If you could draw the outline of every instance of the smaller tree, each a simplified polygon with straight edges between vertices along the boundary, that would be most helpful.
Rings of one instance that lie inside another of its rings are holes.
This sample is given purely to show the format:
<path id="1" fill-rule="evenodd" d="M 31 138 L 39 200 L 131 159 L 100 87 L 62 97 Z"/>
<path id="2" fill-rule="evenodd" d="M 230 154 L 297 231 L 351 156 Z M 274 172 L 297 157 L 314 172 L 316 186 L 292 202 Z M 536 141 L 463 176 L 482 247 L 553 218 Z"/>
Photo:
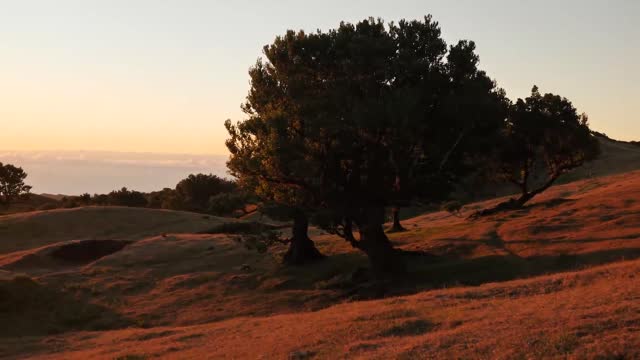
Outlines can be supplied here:
<path id="1" fill-rule="evenodd" d="M 596 138 L 592 135 L 588 125 L 588 119 L 585 114 L 579 115 L 568 99 L 549 93 L 542 96 L 535 85 L 529 98 L 519 99 L 511 108 L 499 148 L 497 172 L 495 172 L 500 179 L 508 181 L 518 186 L 521 192 L 520 196 L 497 206 L 501 208 L 520 207 L 537 195 L 549 188 L 562 174 L 566 173 L 588 161 L 594 159 L 599 153 L 599 144 Z"/>
<path id="2" fill-rule="evenodd" d="M 78 197 L 78 200 L 81 204 L 86 206 L 91 204 L 91 195 L 88 193 L 84 193 Z"/>
<path id="3" fill-rule="evenodd" d="M 249 198 L 246 194 L 240 191 L 235 191 L 237 192 L 221 193 L 213 196 L 209 199 L 209 203 L 208 212 L 214 215 L 219 216 L 224 216 L 231 215 L 235 210 L 243 209 L 248 202 Z"/>
<path id="4" fill-rule="evenodd" d="M 387 232 L 391 233 L 400 232 L 406 231 L 406 230 L 402 225 L 400 221 L 400 205 L 396 205 L 391 207 L 391 215 L 392 225 Z"/>
<path id="5" fill-rule="evenodd" d="M 105 205 L 109 205 L 109 195 L 105 194 L 94 194 L 92 197 L 91 202 L 95 205 L 103 206 Z"/>
<path id="6" fill-rule="evenodd" d="M 233 192 L 236 188 L 236 184 L 232 181 L 210 174 L 191 174 L 176 185 L 176 195 L 182 202 L 185 210 L 204 212 L 208 211 L 210 198 L 219 194 Z"/>
<path id="7" fill-rule="evenodd" d="M 31 191 L 31 186 L 25 184 L 24 180 L 26 179 L 27 173 L 22 168 L 9 164 L 4 165 L 0 162 L 0 203 L 9 206 L 14 200 L 20 196 L 26 195 Z"/>
<path id="8" fill-rule="evenodd" d="M 155 191 L 151 192 L 146 195 L 148 204 L 146 205 L 151 208 L 161 209 L 168 209 L 177 210 L 180 208 L 179 203 L 177 196 L 174 189 L 168 188 L 164 188 L 159 191 Z"/>
<path id="9" fill-rule="evenodd" d="M 123 206 L 132 207 L 146 207 L 147 201 L 143 193 L 133 190 L 128 190 L 125 186 L 121 189 L 108 194 L 108 201 L 109 205 Z"/>

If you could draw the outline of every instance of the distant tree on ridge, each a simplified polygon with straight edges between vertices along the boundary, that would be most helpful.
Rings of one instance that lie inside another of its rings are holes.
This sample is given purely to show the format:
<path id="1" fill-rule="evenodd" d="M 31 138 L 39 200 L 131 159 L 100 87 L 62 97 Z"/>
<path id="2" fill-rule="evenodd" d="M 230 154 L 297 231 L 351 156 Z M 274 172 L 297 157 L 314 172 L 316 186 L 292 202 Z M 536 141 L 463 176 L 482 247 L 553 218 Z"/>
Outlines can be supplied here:
<path id="1" fill-rule="evenodd" d="M 0 162 L 0 203 L 8 207 L 17 197 L 28 195 L 32 187 L 25 184 L 25 181 L 27 174 L 22 168 L 9 164 L 4 165 Z"/>

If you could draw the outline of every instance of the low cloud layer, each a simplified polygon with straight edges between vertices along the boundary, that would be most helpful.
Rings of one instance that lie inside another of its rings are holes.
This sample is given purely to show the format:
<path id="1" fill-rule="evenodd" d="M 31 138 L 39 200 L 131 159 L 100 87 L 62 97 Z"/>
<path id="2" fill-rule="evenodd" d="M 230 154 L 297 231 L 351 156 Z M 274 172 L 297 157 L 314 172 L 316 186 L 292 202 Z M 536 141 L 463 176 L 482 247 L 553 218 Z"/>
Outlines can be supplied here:
<path id="1" fill-rule="evenodd" d="M 27 183 L 33 186 L 33 193 L 45 193 L 74 195 L 84 193 L 103 193 L 123 187 L 143 191 L 159 190 L 165 187 L 174 187 L 177 182 L 191 173 L 210 173 L 228 177 L 225 163 L 228 156 L 220 155 L 194 155 L 108 152 L 92 151 L 0 151 L 0 162 L 13 164 L 22 167 L 28 174 Z"/>

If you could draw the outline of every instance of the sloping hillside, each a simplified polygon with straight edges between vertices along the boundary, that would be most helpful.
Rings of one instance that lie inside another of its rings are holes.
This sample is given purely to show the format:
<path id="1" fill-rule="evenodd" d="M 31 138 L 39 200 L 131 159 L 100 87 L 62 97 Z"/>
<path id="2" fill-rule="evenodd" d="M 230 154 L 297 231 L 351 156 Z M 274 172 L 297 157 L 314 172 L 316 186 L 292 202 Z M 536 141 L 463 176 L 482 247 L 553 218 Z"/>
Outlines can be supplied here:
<path id="1" fill-rule="evenodd" d="M 48 196 L 41 195 L 35 194 L 29 194 L 28 196 L 16 199 L 10 206 L 0 206 L 0 215 L 3 215 L 17 213 L 33 211 L 37 210 L 48 205 L 55 207 L 59 204 L 59 201 Z"/>
<path id="2" fill-rule="evenodd" d="M 0 356 L 43 358 L 224 358 L 475 358 L 638 358 L 640 343 L 640 252 L 640 171 L 581 181 L 554 187 L 521 210 L 469 221 L 468 214 L 502 200 L 498 199 L 464 206 L 460 217 L 443 212 L 425 214 L 403 222 L 410 231 L 390 235 L 397 246 L 412 253 L 408 258 L 410 274 L 401 288 L 381 288 L 371 281 L 365 257 L 342 240 L 314 229 L 311 234 L 328 259 L 301 268 L 283 268 L 278 264 L 285 245 L 273 246 L 265 254 L 250 246 L 242 234 L 190 234 L 195 222 L 169 235 L 147 235 L 152 225 L 138 229 L 132 225 L 120 228 L 122 238 L 136 241 L 103 257 L 88 262 L 68 263 L 64 270 L 42 271 L 42 262 L 25 262 L 20 252 L 7 254 L 0 282 L 8 289 L 16 271 L 32 278 L 38 289 L 56 302 L 86 309 L 74 318 L 63 312 L 40 324 L 32 322 L 17 335 L 30 335 L 19 338 L 0 334 Z M 35 249 L 23 250 L 44 258 L 52 254 L 40 236 Z M 30 302 L 20 309 L 25 314 L 40 314 L 41 304 Z M 9 302 L 0 308 L 0 315 L 14 322 L 6 310 L 17 306 Z M 84 221 L 67 226 L 84 228 Z M 92 208 L 76 212 L 81 216 Z"/>
<path id="3" fill-rule="evenodd" d="M 571 175 L 567 175 L 564 181 L 567 182 L 572 180 L 603 176 L 628 172 L 640 169 L 640 146 L 629 143 L 602 137 L 597 137 L 600 142 L 601 153 L 597 159 L 581 168 L 576 169 Z"/>
<path id="4" fill-rule="evenodd" d="M 57 346 L 57 353 L 48 354 L 43 350 L 52 347 L 31 339 L 19 344 L 22 349 L 39 351 L 41 359 L 81 359 L 94 358 L 115 359 L 179 358 L 184 359 L 223 358 L 307 359 L 342 358 L 379 359 L 466 358 L 501 359 L 550 358 L 576 358 L 631 359 L 640 357 L 640 261 L 632 261 L 583 271 L 471 288 L 461 288 L 423 292 L 416 295 L 371 301 L 340 304 L 320 311 L 262 317 L 242 317 L 200 325 L 181 327 L 168 326 L 151 329 L 130 329 L 102 332 L 83 332 L 50 338 L 49 343 Z"/>
<path id="5" fill-rule="evenodd" d="M 204 231 L 235 220 L 186 212 L 152 209 L 120 207 L 84 207 L 80 208 L 40 211 L 0 216 L 0 254 L 21 250 L 25 250 L 50 244 L 60 241 L 94 239 L 134 240 L 165 233 L 187 233 Z"/>

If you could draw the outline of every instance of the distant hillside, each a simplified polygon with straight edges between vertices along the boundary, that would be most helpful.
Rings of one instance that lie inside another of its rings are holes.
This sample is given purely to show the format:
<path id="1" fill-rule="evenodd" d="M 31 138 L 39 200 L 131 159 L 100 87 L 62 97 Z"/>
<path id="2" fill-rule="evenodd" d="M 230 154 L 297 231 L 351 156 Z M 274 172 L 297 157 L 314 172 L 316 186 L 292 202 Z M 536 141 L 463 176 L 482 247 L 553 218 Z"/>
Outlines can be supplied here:
<path id="1" fill-rule="evenodd" d="M 118 207 L 85 207 L 81 208 L 40 211 L 8 215 L 0 217 L 0 254 L 39 247 L 62 241 L 91 239 L 110 240 L 135 240 L 150 236 L 180 232 L 195 233 L 208 230 L 224 223 L 232 222 L 237 220 L 186 212 L 140 208 Z"/>
<path id="2" fill-rule="evenodd" d="M 25 212 L 33 211 L 38 210 L 50 204 L 55 206 L 58 202 L 58 201 L 47 196 L 40 195 L 34 194 L 29 194 L 28 196 L 22 199 L 18 199 L 15 203 L 13 203 L 8 207 L 0 206 L 0 216 L 2 215 Z"/>
<path id="3" fill-rule="evenodd" d="M 640 169 L 640 147 L 634 142 L 627 142 L 611 139 L 600 133 L 594 133 L 600 142 L 601 148 L 601 154 L 597 159 L 574 171 L 563 178 L 563 182 L 567 182 L 592 177 L 597 177 L 622 173 Z"/>
<path id="4" fill-rule="evenodd" d="M 0 281 L 0 324 L 13 324 L 0 328 L 0 358 L 69 359 L 200 359 L 204 358 L 347 359 L 640 359 L 640 171 L 556 185 L 519 210 L 473 220 L 467 217 L 476 210 L 493 206 L 503 198 L 463 206 L 459 217 L 446 212 L 431 212 L 405 221 L 406 232 L 390 234 L 392 243 L 406 252 L 408 287 L 390 293 L 369 281 L 366 257 L 342 239 L 313 230 L 311 236 L 327 259 L 301 267 L 283 268 L 278 262 L 287 245 L 280 243 L 259 252 L 238 234 L 192 234 L 227 220 L 190 213 L 126 208 L 87 208 L 29 213 L 0 217 Z M 67 241 L 91 238 L 103 241 Z"/>
<path id="5" fill-rule="evenodd" d="M 43 193 L 39 195 L 45 197 L 59 201 L 66 197 L 68 197 L 67 195 L 59 194 L 53 194 Z"/>

